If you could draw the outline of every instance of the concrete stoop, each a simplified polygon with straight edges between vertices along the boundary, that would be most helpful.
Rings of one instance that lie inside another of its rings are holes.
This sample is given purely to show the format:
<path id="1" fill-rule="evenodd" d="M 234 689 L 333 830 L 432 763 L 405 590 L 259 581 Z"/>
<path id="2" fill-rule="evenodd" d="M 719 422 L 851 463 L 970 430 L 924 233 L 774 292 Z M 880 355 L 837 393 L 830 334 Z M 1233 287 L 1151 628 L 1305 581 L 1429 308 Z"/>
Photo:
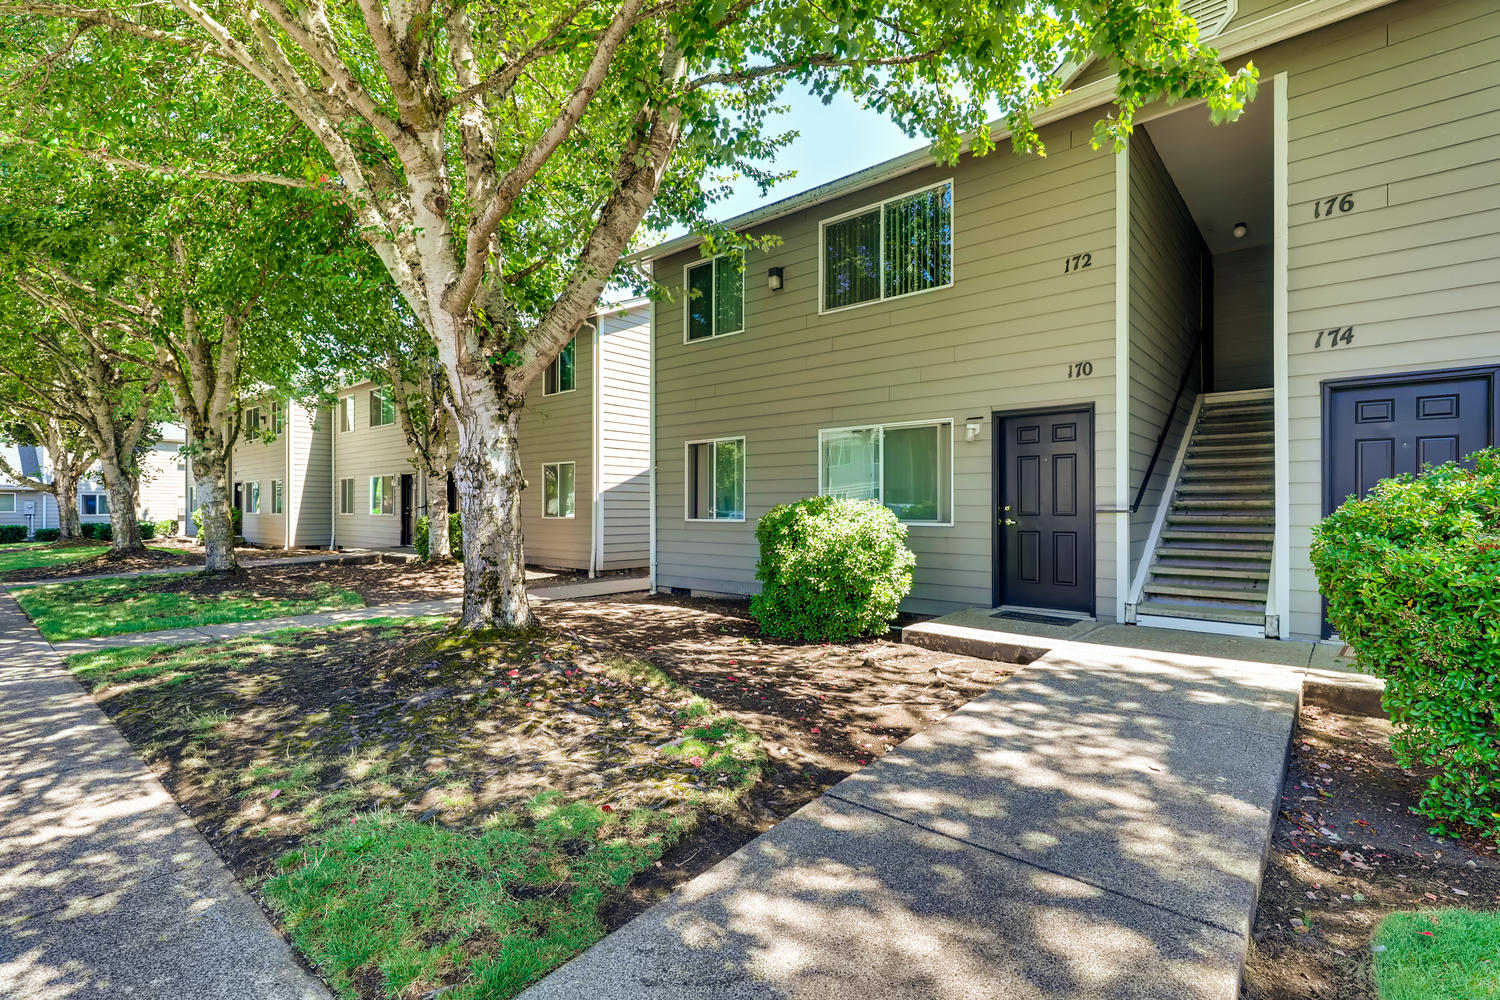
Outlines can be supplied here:
<path id="1" fill-rule="evenodd" d="M 1236 996 L 1302 688 L 1301 674 L 1284 666 L 1146 649 L 1129 649 L 1031 636 L 1010 660 L 1032 660 L 1014 676 L 854 775 L 523 994 L 526 1000 L 611 996 L 664 1000 L 762 998 L 932 998 L 1230 1000 Z"/>

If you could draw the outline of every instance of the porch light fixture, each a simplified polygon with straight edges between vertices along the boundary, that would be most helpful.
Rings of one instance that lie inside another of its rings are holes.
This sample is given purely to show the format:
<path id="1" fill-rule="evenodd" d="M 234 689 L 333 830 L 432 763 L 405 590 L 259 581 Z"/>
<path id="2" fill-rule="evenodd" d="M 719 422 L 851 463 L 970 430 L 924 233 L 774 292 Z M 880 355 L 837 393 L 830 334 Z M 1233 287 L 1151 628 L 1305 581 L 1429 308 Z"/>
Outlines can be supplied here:
<path id="1" fill-rule="evenodd" d="M 768 269 L 768 287 L 772 292 L 781 290 L 783 286 L 783 267 L 776 266 Z"/>
<path id="2" fill-rule="evenodd" d="M 1243 239 L 1248 233 L 1248 225 L 1244 222 L 1237 222 L 1232 229 L 1233 236 L 1237 239 Z"/>
<path id="3" fill-rule="evenodd" d="M 977 440 L 981 432 L 983 425 L 983 417 L 970 417 L 966 419 L 966 440 L 971 442 Z"/>

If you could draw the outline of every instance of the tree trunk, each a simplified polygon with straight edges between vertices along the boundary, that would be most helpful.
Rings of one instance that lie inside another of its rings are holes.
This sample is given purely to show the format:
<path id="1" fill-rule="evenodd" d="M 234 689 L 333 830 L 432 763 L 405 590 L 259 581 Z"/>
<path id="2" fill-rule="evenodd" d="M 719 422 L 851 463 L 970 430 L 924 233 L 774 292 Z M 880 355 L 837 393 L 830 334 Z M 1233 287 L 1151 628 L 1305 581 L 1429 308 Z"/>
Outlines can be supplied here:
<path id="1" fill-rule="evenodd" d="M 139 532 L 136 510 L 136 484 L 133 476 L 112 459 L 101 459 L 101 468 L 109 500 L 112 535 L 111 552 L 119 555 L 143 552 L 145 547 Z"/>
<path id="2" fill-rule="evenodd" d="M 62 462 L 55 462 L 54 467 L 54 497 L 58 506 L 59 518 L 59 540 L 77 539 L 81 537 L 81 520 L 78 507 L 77 480 L 70 471 L 64 468 Z"/>
<path id="3" fill-rule="evenodd" d="M 459 448 L 455 473 L 462 513 L 465 591 L 461 627 L 465 629 L 526 628 L 535 622 L 525 589 L 524 548 L 521 521 L 521 497 L 525 484 L 518 448 L 519 402 L 503 402 L 486 372 L 476 376 L 463 372 L 456 402 Z"/>
<path id="4" fill-rule="evenodd" d="M 209 442 L 203 442 L 203 446 L 193 450 L 193 467 L 195 491 L 202 514 L 201 536 L 205 552 L 204 572 L 236 572 L 239 568 L 234 548 L 234 533 L 227 477 L 227 463 L 224 455 Z"/>
<path id="5" fill-rule="evenodd" d="M 433 477 L 430 472 L 427 479 L 428 501 L 427 506 L 428 522 L 428 560 L 433 561 L 445 561 L 451 559 L 452 555 L 448 526 L 449 512 L 446 476 Z"/>

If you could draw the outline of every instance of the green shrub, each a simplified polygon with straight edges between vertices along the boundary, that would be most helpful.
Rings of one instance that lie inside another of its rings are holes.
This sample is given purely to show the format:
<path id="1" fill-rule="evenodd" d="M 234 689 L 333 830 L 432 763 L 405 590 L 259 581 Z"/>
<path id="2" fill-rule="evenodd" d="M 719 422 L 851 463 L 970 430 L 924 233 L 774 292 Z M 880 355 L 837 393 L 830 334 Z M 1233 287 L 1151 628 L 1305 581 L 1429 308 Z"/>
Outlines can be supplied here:
<path id="1" fill-rule="evenodd" d="M 80 527 L 80 533 L 83 538 L 104 541 L 112 541 L 112 525 L 107 522 L 83 522 Z"/>
<path id="2" fill-rule="evenodd" d="M 759 520 L 755 533 L 761 552 L 755 575 L 762 585 L 761 593 L 751 599 L 751 610 L 765 633 L 782 638 L 841 641 L 885 631 L 896 615 L 900 602 L 910 590 L 915 557 L 905 543 L 907 530 L 891 511 L 875 501 L 847 500 L 820 496 L 773 508 Z"/>
<path id="3" fill-rule="evenodd" d="M 37 529 L 32 536 L 35 541 L 42 542 L 52 542 L 60 539 L 60 529 L 54 528 L 47 528 L 45 529 Z"/>
<path id="4" fill-rule="evenodd" d="M 26 541 L 28 532 L 25 525 L 15 524 L 0 525 L 0 543 L 16 543 Z"/>
<path id="5" fill-rule="evenodd" d="M 427 515 L 422 515 L 417 519 L 414 529 L 413 547 L 422 560 L 429 557 L 429 519 Z M 449 513 L 449 536 L 450 550 L 453 557 L 461 561 L 463 556 L 461 519 L 458 512 Z"/>
<path id="6" fill-rule="evenodd" d="M 137 521 L 137 530 L 142 540 L 151 540 L 155 538 L 156 534 L 156 522 L 150 521 Z"/>
<path id="7" fill-rule="evenodd" d="M 230 507 L 233 534 L 238 535 L 242 534 L 243 511 L 236 507 Z M 203 528 L 203 520 L 202 507 L 193 510 L 192 520 L 198 534 L 201 535 Z"/>
<path id="8" fill-rule="evenodd" d="M 175 519 L 164 519 L 155 522 L 155 533 L 157 537 L 164 538 L 172 537 L 177 533 L 178 527 L 178 521 Z"/>
<path id="9" fill-rule="evenodd" d="M 1404 476 L 1378 483 L 1364 500 L 1349 500 L 1321 523 L 1313 535 L 1312 558 L 1333 626 L 1355 652 L 1360 666 L 1385 679 L 1384 705 L 1396 727 L 1392 750 L 1401 766 L 1435 768 L 1417 809 L 1437 822 L 1433 832 L 1454 833 L 1464 825 L 1491 837 L 1500 835 L 1500 450 L 1477 453 L 1473 471 L 1450 463 L 1416 477 Z"/>

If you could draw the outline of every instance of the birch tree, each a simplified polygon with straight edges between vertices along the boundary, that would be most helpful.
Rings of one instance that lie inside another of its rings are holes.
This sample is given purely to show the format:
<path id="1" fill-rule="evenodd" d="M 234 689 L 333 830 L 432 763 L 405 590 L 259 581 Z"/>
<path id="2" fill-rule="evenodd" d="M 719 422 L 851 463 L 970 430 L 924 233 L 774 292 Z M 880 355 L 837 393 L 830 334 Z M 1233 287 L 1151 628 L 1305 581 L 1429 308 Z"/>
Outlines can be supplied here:
<path id="1" fill-rule="evenodd" d="M 69 541 L 81 538 L 81 521 L 78 506 L 78 485 L 96 460 L 96 455 L 87 435 L 76 425 L 50 412 L 42 413 L 38 407 L 21 405 L 26 391 L 12 379 L 0 384 L 0 407 L 6 415 L 0 428 L 5 440 L 18 445 L 44 448 L 51 468 L 51 478 L 29 475 L 0 456 L 0 470 L 20 487 L 52 495 L 58 509 L 59 540 Z"/>
<path id="2" fill-rule="evenodd" d="M 933 135 L 939 159 L 990 151 L 989 110 L 999 104 L 1019 148 L 1038 147 L 1029 112 L 1061 94 L 1058 65 L 1100 52 L 1120 67 L 1117 105 L 1099 124 L 1100 139 L 1128 135 L 1133 110 L 1156 96 L 1205 98 L 1216 118 L 1231 117 L 1254 90 L 1254 70 L 1228 75 L 1172 0 L 713 0 L 456 0 L 436 5 L 426 0 L 244 0 L 240 3 L 0 0 L 13 32 L 33 34 L 23 58 L 13 52 L 15 107 L 0 140 L 127 167 L 277 186 L 339 198 L 358 218 L 360 229 L 433 344 L 448 386 L 458 437 L 456 473 L 465 528 L 464 627 L 525 626 L 532 620 L 524 585 L 518 423 L 528 392 L 590 312 L 641 225 L 703 224 L 725 174 L 748 174 L 767 184 L 777 176 L 766 164 L 784 141 L 766 123 L 780 88 L 789 82 L 819 94 L 846 91 L 914 133 Z M 170 147 L 137 129 L 116 95 L 99 90 L 103 114 L 60 120 L 50 94 L 109 71 L 171 82 L 195 76 L 205 64 L 252 81 L 273 107 L 258 124 L 265 134 L 311 137 L 318 153 L 299 174 L 280 171 L 213 134 Z"/>

